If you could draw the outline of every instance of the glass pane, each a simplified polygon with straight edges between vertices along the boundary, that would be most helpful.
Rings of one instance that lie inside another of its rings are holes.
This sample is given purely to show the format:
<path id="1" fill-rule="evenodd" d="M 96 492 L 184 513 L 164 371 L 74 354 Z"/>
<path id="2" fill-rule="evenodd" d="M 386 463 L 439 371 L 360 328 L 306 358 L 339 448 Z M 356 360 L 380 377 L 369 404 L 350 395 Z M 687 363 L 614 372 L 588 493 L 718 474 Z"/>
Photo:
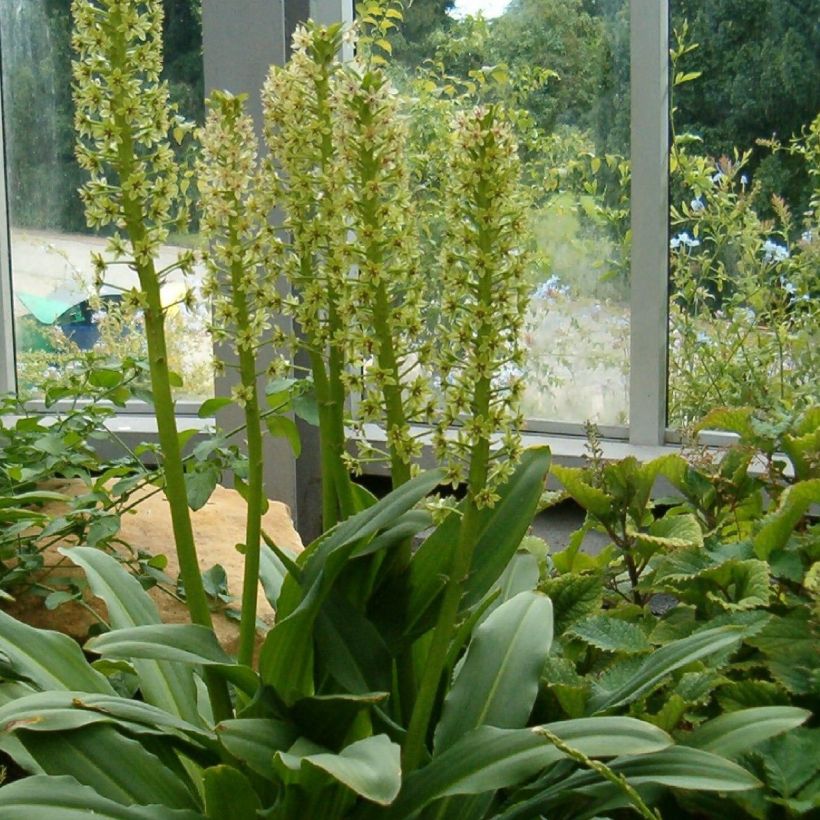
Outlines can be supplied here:
<path id="1" fill-rule="evenodd" d="M 820 60 L 816 30 L 817 4 L 800 0 L 711 0 L 672 0 L 673 145 L 670 196 L 670 423 L 684 426 L 717 406 L 753 406 L 767 409 L 818 401 L 820 241 L 818 218 L 820 211 Z"/>
<path id="2" fill-rule="evenodd" d="M 119 288 L 136 285 L 136 276 L 127 266 L 110 267 L 99 305 L 93 298 L 91 252 L 104 250 L 105 238 L 88 230 L 77 190 L 84 178 L 74 159 L 73 108 L 71 98 L 70 0 L 11 0 L 0 4 L 0 35 L 2 39 L 2 81 L 5 121 L 6 167 L 11 225 L 11 247 L 18 381 L 21 391 L 28 392 L 49 372 L 60 372 L 84 351 L 93 350 L 114 356 L 141 355 L 141 333 L 129 333 L 121 314 Z M 172 97 L 186 116 L 201 122 L 203 114 L 201 39 L 198 4 L 189 0 L 165 0 L 166 73 Z M 184 384 L 177 397 L 196 399 L 213 395 L 212 344 L 206 330 L 206 316 L 177 308 L 168 317 L 169 348 L 173 367 L 183 376 Z M 163 267 L 176 259 L 179 247 L 164 247 L 157 265 Z M 183 282 L 170 280 L 165 293 L 169 304 L 178 299 Z M 191 244 L 192 236 L 174 239 L 180 245 Z"/>
<path id="3" fill-rule="evenodd" d="M 533 196 L 532 216 L 538 261 L 533 270 L 533 295 L 525 337 L 530 352 L 523 409 L 528 419 L 575 422 L 588 420 L 607 425 L 628 423 L 629 363 L 629 2 L 625 0 L 435 0 L 414 3 L 405 9 L 405 21 L 392 37 L 394 55 L 404 69 L 403 82 L 418 82 L 428 76 L 454 93 L 503 102 L 516 116 L 526 179 Z"/>

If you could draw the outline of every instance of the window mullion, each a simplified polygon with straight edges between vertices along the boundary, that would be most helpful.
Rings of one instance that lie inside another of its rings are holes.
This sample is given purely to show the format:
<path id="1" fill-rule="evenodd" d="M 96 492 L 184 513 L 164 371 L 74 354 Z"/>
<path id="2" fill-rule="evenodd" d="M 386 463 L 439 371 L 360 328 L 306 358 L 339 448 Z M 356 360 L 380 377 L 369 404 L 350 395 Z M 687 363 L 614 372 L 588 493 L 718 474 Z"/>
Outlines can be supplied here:
<path id="1" fill-rule="evenodd" d="M 669 138 L 668 101 L 668 0 L 631 0 L 631 153 L 632 163 L 631 208 L 632 242 L 631 271 L 630 410 L 630 443 L 635 444 L 661 444 L 664 439 L 666 422 L 668 310 L 668 160 Z"/>
<path id="2" fill-rule="evenodd" d="M 2 82 L 0 78 L 0 394 L 14 392 L 16 388 L 16 377 L 13 323 L 13 304 L 11 284 L 10 243 L 10 225 L 7 192 L 7 179 L 2 86 Z"/>

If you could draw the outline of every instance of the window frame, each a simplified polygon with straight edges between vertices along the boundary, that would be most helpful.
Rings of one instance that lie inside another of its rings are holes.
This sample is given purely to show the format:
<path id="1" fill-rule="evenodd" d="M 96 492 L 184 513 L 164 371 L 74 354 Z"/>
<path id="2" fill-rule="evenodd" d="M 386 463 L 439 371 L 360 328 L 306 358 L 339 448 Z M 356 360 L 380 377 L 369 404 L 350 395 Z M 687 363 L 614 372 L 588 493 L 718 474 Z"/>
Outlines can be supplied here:
<path id="1" fill-rule="evenodd" d="M 629 424 L 601 427 L 605 451 L 619 452 L 625 447 L 636 454 L 652 452 L 678 437 L 667 426 L 668 290 L 669 42 L 669 0 L 630 0 L 631 196 L 631 222 Z M 283 62 L 289 37 L 282 36 L 307 9 L 316 21 L 353 20 L 353 0 L 236 0 L 229 4 L 215 0 L 203 0 L 203 65 L 206 93 L 215 87 L 248 92 L 250 110 L 259 123 L 261 113 L 258 92 L 270 62 Z M 12 267 L 3 134 L 5 127 L 0 92 L 0 161 L 3 183 L 0 187 L 0 393 L 16 390 L 13 327 Z M 289 503 L 295 512 L 300 497 L 303 502 L 315 481 L 317 464 L 301 469 L 286 450 L 274 443 L 269 452 L 268 493 Z M 582 422 L 573 423 L 533 419 L 527 426 L 528 439 L 547 440 L 559 454 L 564 440 L 568 456 L 576 451 L 578 438 L 584 434 Z M 150 437 L 150 425 L 139 419 L 150 413 L 148 406 L 134 406 L 121 413 L 123 428 L 138 429 L 143 438 Z M 179 415 L 194 422 L 197 404 L 190 402 L 178 404 Z M 230 391 L 230 381 L 220 377 L 215 385 L 218 396 Z"/>

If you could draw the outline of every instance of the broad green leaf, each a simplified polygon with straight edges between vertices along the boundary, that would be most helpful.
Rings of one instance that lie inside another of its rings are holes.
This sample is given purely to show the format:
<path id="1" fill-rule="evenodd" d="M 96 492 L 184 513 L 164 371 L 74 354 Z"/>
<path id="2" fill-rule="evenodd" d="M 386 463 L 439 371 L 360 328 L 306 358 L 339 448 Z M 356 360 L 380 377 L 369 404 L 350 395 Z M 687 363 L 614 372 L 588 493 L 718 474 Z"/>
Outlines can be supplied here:
<path id="1" fill-rule="evenodd" d="M 89 526 L 86 537 L 85 542 L 89 547 L 96 547 L 100 542 L 107 541 L 118 533 L 120 529 L 120 519 L 119 515 L 113 514 L 106 514 L 94 518 Z"/>
<path id="2" fill-rule="evenodd" d="M 435 733 L 434 754 L 439 754 L 451 746 L 468 731 L 483 725 L 505 728 L 520 728 L 525 725 L 537 696 L 539 679 L 552 641 L 552 608 L 548 597 L 532 592 L 522 592 L 498 608 L 476 629 L 456 678 L 444 701 L 442 716 Z"/>
<path id="3" fill-rule="evenodd" d="M 349 745 L 336 754 L 319 752 L 305 755 L 298 760 L 298 765 L 322 771 L 349 788 L 358 795 L 380 805 L 388 805 L 397 797 L 401 784 L 400 748 L 385 735 L 375 735 Z M 278 752 L 274 757 L 274 766 L 277 760 L 289 756 Z M 293 769 L 294 761 L 290 760 L 284 764 Z"/>
<path id="4" fill-rule="evenodd" d="M 69 496 L 53 491 L 38 490 L 6 496 L 0 496 L 0 510 L 7 507 L 23 507 L 32 504 L 43 504 L 53 502 L 66 502 L 70 500 Z"/>
<path id="5" fill-rule="evenodd" d="M 184 476 L 188 506 L 195 511 L 204 507 L 218 484 L 220 473 L 216 465 L 207 463 L 197 463 L 194 469 L 187 471 Z"/>
<path id="6" fill-rule="evenodd" d="M 788 488 L 782 494 L 777 510 L 764 519 L 762 528 L 754 540 L 755 553 L 759 558 L 766 559 L 773 551 L 784 548 L 798 523 L 813 504 L 820 504 L 820 477 L 796 483 Z"/>
<path id="7" fill-rule="evenodd" d="M 161 620 L 155 604 L 136 579 L 127 572 L 117 560 L 102 551 L 85 547 L 76 547 L 70 549 L 60 548 L 60 552 L 84 570 L 92 592 L 105 601 L 112 628 L 116 630 L 149 624 L 160 625 Z M 196 690 L 192 670 L 184 666 L 163 661 L 137 660 L 134 664 L 140 679 L 140 687 L 145 700 L 193 723 L 202 723 L 196 707 Z"/>
<path id="8" fill-rule="evenodd" d="M 90 666 L 77 643 L 67 636 L 53 631 L 36 629 L 23 623 L 0 611 L 0 649 L 16 673 L 42 689 L 78 690 L 113 695 L 114 691 L 106 678 Z"/>
<path id="9" fill-rule="evenodd" d="M 120 734 L 112 726 L 97 724 L 58 733 L 17 731 L 18 738 L 46 774 L 70 776 L 79 782 L 92 788 L 102 796 L 126 805 L 159 803 L 170 808 L 183 809 L 196 809 L 196 802 L 187 785 L 155 755 L 151 753 L 141 744 Z"/>
<path id="10" fill-rule="evenodd" d="M 612 512 L 612 500 L 608 494 L 600 489 L 592 486 L 585 481 L 583 471 L 578 468 L 572 468 L 554 464 L 551 468 L 551 472 L 557 477 L 571 497 L 584 509 L 597 518 L 603 520 L 608 518 Z"/>
<path id="11" fill-rule="evenodd" d="M 259 576 L 267 599 L 271 605 L 275 609 L 280 592 L 288 571 L 286 566 L 272 548 L 263 542 L 261 546 L 260 559 L 260 571 Z M 293 555 L 293 560 L 297 557 Z"/>
<path id="12" fill-rule="evenodd" d="M 651 646 L 646 636 L 637 624 L 604 615 L 596 615 L 575 623 L 569 630 L 569 634 L 579 638 L 586 643 L 608 652 L 620 652 L 631 654 L 649 651 Z"/>
<path id="13" fill-rule="evenodd" d="M 84 820 L 91 816 L 100 820 L 202 820 L 202 816 L 198 811 L 176 810 L 160 805 L 125 805 L 99 795 L 94 789 L 79 783 L 73 778 L 68 776 L 56 777 L 39 775 L 25 778 L 0 787 L 0 820 Z"/>
<path id="14" fill-rule="evenodd" d="M 712 752 L 726 758 L 732 759 L 751 750 L 755 745 L 773 736 L 781 734 L 806 722 L 811 716 L 810 711 L 788 706 L 774 706 L 741 710 L 721 715 L 703 724 L 690 733 L 684 736 L 681 742 L 686 745 Z"/>
<path id="15" fill-rule="evenodd" d="M 269 434 L 275 438 L 285 438 L 288 442 L 295 457 L 298 458 L 301 453 L 301 439 L 296 424 L 290 417 L 278 414 L 266 417 L 265 421 Z"/>
<path id="16" fill-rule="evenodd" d="M 636 673 L 614 690 L 598 689 L 589 701 L 589 710 L 593 714 L 632 702 L 656 685 L 662 679 L 673 671 L 705 656 L 737 644 L 744 635 L 740 628 L 725 626 L 699 632 L 661 647 L 644 659 Z"/>
<path id="17" fill-rule="evenodd" d="M 85 650 L 105 656 L 126 659 L 139 658 L 151 660 L 172 661 L 187 664 L 230 664 L 234 660 L 222 649 L 212 629 L 196 624 L 152 624 L 114 630 L 91 639 L 85 646 Z"/>
<path id="18" fill-rule="evenodd" d="M 205 769 L 203 773 L 203 781 L 205 805 L 205 816 L 211 820 L 257 820 L 257 810 L 262 810 L 262 805 L 249 780 L 242 772 L 231 766 L 222 764 Z"/>
<path id="19" fill-rule="evenodd" d="M 216 726 L 217 737 L 229 754 L 245 764 L 256 773 L 266 778 L 271 778 L 273 774 L 273 757 L 276 752 L 286 751 L 296 739 L 296 729 L 291 725 L 279 720 L 256 718 L 242 718 L 224 721 Z"/>
<path id="20" fill-rule="evenodd" d="M 531 553 L 520 549 L 512 558 L 506 569 L 489 591 L 487 596 L 494 596 L 492 601 L 481 616 L 479 623 L 484 622 L 489 615 L 505 603 L 521 593 L 536 590 L 540 574 L 538 559 Z"/>
<path id="21" fill-rule="evenodd" d="M 388 699 L 389 693 L 385 691 L 360 694 L 333 694 L 319 695 L 299 700 L 289 709 L 289 716 L 297 727 L 314 742 L 325 748 L 341 748 L 353 736 L 363 713 L 378 710 Z M 363 725 L 370 725 L 369 715 L 367 717 Z"/>
<path id="22" fill-rule="evenodd" d="M 213 416 L 220 410 L 233 403 L 233 399 L 226 396 L 209 398 L 202 403 L 198 411 L 198 417 L 203 418 Z"/>
<path id="23" fill-rule="evenodd" d="M 704 430 L 724 430 L 737 433 L 743 439 L 750 440 L 755 437 L 754 429 L 751 423 L 754 411 L 752 407 L 742 407 L 738 408 L 718 408 L 708 413 L 696 426 L 694 432 L 698 433 Z"/>
<path id="24" fill-rule="evenodd" d="M 564 757 L 549 740 L 532 729 L 507 730 L 484 726 L 469 732 L 426 766 L 409 774 L 397 800 L 383 816 L 403 820 L 414 817 L 429 803 L 442 797 L 459 794 L 478 794 L 512 786 L 529 779 L 547 766 Z M 670 745 L 671 740 L 665 732 L 650 724 L 627 717 L 585 718 L 549 724 L 545 727 L 568 744 L 591 757 L 609 757 L 624 753 L 645 754 L 663 749 Z"/>

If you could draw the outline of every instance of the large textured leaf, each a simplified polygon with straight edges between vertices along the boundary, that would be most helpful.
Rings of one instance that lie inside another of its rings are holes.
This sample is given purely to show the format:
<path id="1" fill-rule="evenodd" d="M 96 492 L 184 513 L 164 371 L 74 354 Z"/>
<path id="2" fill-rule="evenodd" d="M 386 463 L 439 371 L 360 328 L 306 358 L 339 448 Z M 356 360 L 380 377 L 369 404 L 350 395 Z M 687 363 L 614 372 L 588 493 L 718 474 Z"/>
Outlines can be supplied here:
<path id="1" fill-rule="evenodd" d="M 532 777 L 546 767 L 561 759 L 563 755 L 543 736 L 530 729 L 506 730 L 484 726 L 469 732 L 425 767 L 409 774 L 398 798 L 383 816 L 402 820 L 413 817 L 432 801 L 449 795 L 482 793 L 516 785 Z M 666 748 L 671 742 L 669 736 L 657 727 L 631 718 L 587 718 L 550 724 L 545 727 L 570 745 L 593 757 L 607 757 L 625 753 L 644 754 Z"/>
<path id="2" fill-rule="evenodd" d="M 234 661 L 222 648 L 211 629 L 196 624 L 150 624 L 129 628 L 117 629 L 94 638 L 86 643 L 85 650 L 105 656 L 124 659 L 138 658 L 179 662 L 185 664 L 229 664 Z"/>
<path id="3" fill-rule="evenodd" d="M 0 651 L 7 659 L 16 673 L 42 689 L 66 689 L 109 694 L 115 693 L 106 678 L 89 665 L 77 643 L 66 636 L 55 632 L 36 629 L 20 622 L 0 610 Z"/>
<path id="4" fill-rule="evenodd" d="M 706 570 L 701 577 L 715 583 L 720 591 L 708 591 L 706 596 L 727 611 L 741 611 L 768 606 L 771 594 L 769 564 L 765 561 L 751 559 L 727 561 L 716 567 Z"/>
<path id="5" fill-rule="evenodd" d="M 817 650 L 819 637 L 817 622 L 806 606 L 801 609 L 796 609 L 781 617 L 772 617 L 758 634 L 748 638 L 748 643 L 760 649 L 766 657 L 771 674 L 782 686 L 792 693 L 805 695 L 815 692 L 818 685 L 817 673 L 820 666 L 820 658 Z"/>
<path id="6" fill-rule="evenodd" d="M 677 549 L 703 546 L 703 533 L 694 515 L 688 514 L 680 514 L 678 515 L 667 515 L 653 522 L 646 532 L 634 533 L 639 543 L 647 544 L 653 547 L 664 547 L 670 549 Z"/>
<path id="7" fill-rule="evenodd" d="M 318 752 L 299 757 L 288 753 L 277 753 L 274 757 L 274 765 L 283 765 L 290 769 L 306 767 L 323 772 L 344 785 L 363 798 L 379 805 L 387 805 L 395 799 L 401 784 L 400 748 L 385 735 L 375 735 L 349 745 L 337 754 Z"/>
<path id="8" fill-rule="evenodd" d="M 100 795 L 125 805 L 159 803 L 170 808 L 196 809 L 196 803 L 186 784 L 156 756 L 136 741 L 125 737 L 108 725 L 92 725 L 70 731 L 57 733 L 46 733 L 26 731 L 17 732 L 20 741 L 46 774 L 70 776 L 79 782 L 92 788 Z"/>
<path id="9" fill-rule="evenodd" d="M 789 706 L 773 706 L 747 709 L 721 715 L 703 724 L 683 738 L 682 742 L 686 745 L 712 752 L 731 759 L 749 751 L 757 744 L 769 738 L 787 731 L 800 725 L 811 717 L 810 711 Z"/>
<path id="10" fill-rule="evenodd" d="M 184 810 L 175 810 L 159 805 L 124 805 L 97 794 L 94 789 L 79 783 L 71 777 L 54 777 L 38 775 L 13 782 L 0 788 L 0 820 L 86 820 L 91 816 L 100 820 L 202 820 L 202 815 L 198 811 Z"/>
<path id="11" fill-rule="evenodd" d="M 262 808 L 260 801 L 247 777 L 237 769 L 228 765 L 219 765 L 205 769 L 203 776 L 206 816 L 211 820 L 257 820 L 257 810 Z"/>
<path id="12" fill-rule="evenodd" d="M 59 550 L 68 558 L 83 569 L 93 593 L 104 600 L 113 629 L 122 629 L 151 624 L 162 624 L 156 605 L 136 579 L 127 572 L 114 558 L 99 550 L 85 547 Z M 140 687 L 145 700 L 193 723 L 202 722 L 197 708 L 196 688 L 192 670 L 184 666 L 163 661 L 137 660 L 134 664 L 140 679 Z"/>
<path id="13" fill-rule="evenodd" d="M 551 471 L 563 485 L 570 496 L 583 508 L 599 519 L 606 519 L 612 514 L 612 499 L 602 490 L 592 486 L 585 481 L 583 471 L 578 468 L 565 467 L 560 465 L 553 465 Z"/>
<path id="14" fill-rule="evenodd" d="M 602 650 L 610 652 L 620 652 L 631 654 L 649 651 L 651 646 L 646 636 L 639 626 L 633 623 L 604 615 L 595 615 L 587 618 L 573 625 L 569 630 L 569 634 L 578 638 L 590 645 Z"/>
<path id="15" fill-rule="evenodd" d="M 595 714 L 633 701 L 646 692 L 671 672 L 700 658 L 731 646 L 739 642 L 743 635 L 742 629 L 730 626 L 724 626 L 699 632 L 688 637 L 668 644 L 658 649 L 644 660 L 636 672 L 613 690 L 599 688 L 590 699 L 588 706 L 590 713 Z"/>
<path id="16" fill-rule="evenodd" d="M 781 497 L 777 510 L 765 518 L 761 529 L 754 541 L 755 552 L 759 558 L 766 559 L 776 550 L 781 549 L 785 546 L 796 525 L 813 504 L 820 504 L 820 478 L 797 482 L 785 490 Z"/>
<path id="17" fill-rule="evenodd" d="M 445 700 L 440 721 L 435 732 L 434 754 L 439 754 L 451 746 L 468 731 L 483 725 L 514 729 L 525 725 L 537 696 L 539 679 L 552 641 L 552 611 L 549 599 L 538 593 L 522 592 L 495 610 L 475 632 L 455 681 Z"/>
<path id="18" fill-rule="evenodd" d="M 544 580 L 539 588 L 549 596 L 552 602 L 556 636 L 561 636 L 570 625 L 600 610 L 603 598 L 604 581 L 600 574 L 583 575 L 572 573 L 568 573 Z"/>

